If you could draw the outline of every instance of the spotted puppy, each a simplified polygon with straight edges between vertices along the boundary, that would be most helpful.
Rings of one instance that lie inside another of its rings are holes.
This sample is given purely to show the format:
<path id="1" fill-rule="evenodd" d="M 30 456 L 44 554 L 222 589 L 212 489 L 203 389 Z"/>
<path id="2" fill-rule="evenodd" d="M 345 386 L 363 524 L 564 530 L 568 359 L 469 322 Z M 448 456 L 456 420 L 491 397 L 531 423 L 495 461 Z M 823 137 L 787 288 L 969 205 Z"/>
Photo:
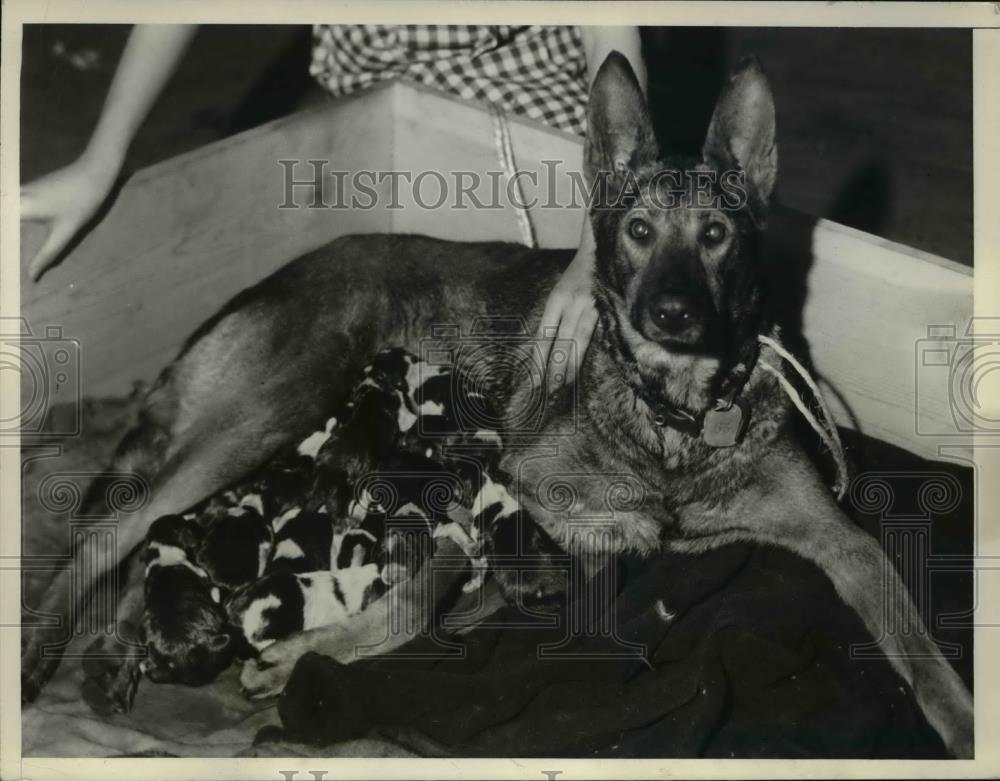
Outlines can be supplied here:
<path id="1" fill-rule="evenodd" d="M 489 571 L 506 601 L 511 604 L 523 604 L 541 601 L 567 592 L 566 574 L 568 570 L 567 556 L 511 493 L 508 487 L 485 475 L 481 489 L 474 499 L 472 528 L 482 534 Z"/>
<path id="2" fill-rule="evenodd" d="M 349 567 L 342 571 L 323 570 L 305 573 L 298 573 L 286 570 L 268 575 L 237 594 L 228 606 L 229 619 L 242 633 L 247 643 L 259 652 L 275 641 L 302 630 L 346 624 L 350 617 L 364 610 L 371 601 L 381 596 L 384 592 L 376 564 Z"/>
<path id="3" fill-rule="evenodd" d="M 265 520 L 263 500 L 259 494 L 246 494 L 223 512 L 212 514 L 207 517 L 198 516 L 197 520 L 203 527 L 201 538 L 194 557 L 196 564 L 206 572 L 214 587 L 219 589 L 223 598 L 261 577 L 271 556 L 274 536 L 270 524 Z"/>
<path id="4" fill-rule="evenodd" d="M 282 571 L 301 573 L 331 569 L 331 563 L 336 557 L 333 519 L 326 512 L 304 511 L 299 507 L 293 507 L 274 519 L 272 526 L 274 533 L 273 553 L 265 568 L 267 575 Z"/>

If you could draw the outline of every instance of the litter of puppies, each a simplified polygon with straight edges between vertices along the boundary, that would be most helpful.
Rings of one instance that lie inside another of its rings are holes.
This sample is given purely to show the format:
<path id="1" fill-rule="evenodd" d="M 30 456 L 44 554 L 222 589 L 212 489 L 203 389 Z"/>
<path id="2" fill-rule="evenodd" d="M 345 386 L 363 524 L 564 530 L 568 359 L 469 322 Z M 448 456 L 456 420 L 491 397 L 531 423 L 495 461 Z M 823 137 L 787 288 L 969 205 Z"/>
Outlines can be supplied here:
<path id="1" fill-rule="evenodd" d="M 479 425 L 464 431 L 461 410 L 472 401 L 481 408 L 485 399 L 459 371 L 432 365 L 397 347 L 378 352 L 355 386 L 346 408 L 245 482 L 212 497 L 183 516 L 166 516 L 153 523 L 142 554 L 146 562 L 145 608 L 141 630 L 147 653 L 139 668 L 153 681 L 199 685 L 209 682 L 236 659 L 254 656 L 273 642 L 298 631 L 341 624 L 416 572 L 432 553 L 435 538 L 449 537 L 469 558 L 470 576 L 463 587 L 466 593 L 483 587 L 491 557 L 503 560 L 527 539 L 541 555 L 559 551 L 515 500 L 499 467 L 503 438 Z M 509 599 L 521 596 L 514 581 L 497 571 L 499 590 Z M 562 590 L 553 578 L 542 579 L 529 588 L 547 595 Z"/>

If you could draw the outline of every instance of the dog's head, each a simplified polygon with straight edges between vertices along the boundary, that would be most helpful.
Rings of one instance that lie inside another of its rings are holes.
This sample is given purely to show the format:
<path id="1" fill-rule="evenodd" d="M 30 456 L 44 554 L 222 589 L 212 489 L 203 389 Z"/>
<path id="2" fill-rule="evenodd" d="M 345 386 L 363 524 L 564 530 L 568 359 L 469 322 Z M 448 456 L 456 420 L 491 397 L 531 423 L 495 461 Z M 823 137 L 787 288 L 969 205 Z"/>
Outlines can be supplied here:
<path id="1" fill-rule="evenodd" d="M 609 346 L 645 397 L 694 411 L 704 409 L 725 392 L 730 378 L 751 365 L 756 355 L 756 337 L 763 320 L 763 295 L 757 244 L 766 217 L 777 170 L 774 105 L 768 83 L 755 60 L 744 61 L 731 75 L 715 107 L 700 159 L 678 159 L 661 156 L 641 91 L 627 60 L 615 51 L 602 65 L 591 92 L 584 169 L 597 197 L 590 212 L 596 241 L 595 296 Z"/>

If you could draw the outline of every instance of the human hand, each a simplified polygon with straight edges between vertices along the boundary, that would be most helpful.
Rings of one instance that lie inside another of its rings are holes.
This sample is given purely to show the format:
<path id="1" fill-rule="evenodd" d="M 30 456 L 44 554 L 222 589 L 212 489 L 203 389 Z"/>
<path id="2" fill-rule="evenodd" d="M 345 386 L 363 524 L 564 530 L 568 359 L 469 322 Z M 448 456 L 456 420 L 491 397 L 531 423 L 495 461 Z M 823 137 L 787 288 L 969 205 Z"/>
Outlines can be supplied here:
<path id="1" fill-rule="evenodd" d="M 28 274 L 34 282 L 52 265 L 71 240 L 95 214 L 108 195 L 118 172 L 118 165 L 111 161 L 100 160 L 84 155 L 72 163 L 23 186 L 20 192 L 22 221 L 48 222 L 49 231 L 45 241 L 28 265 Z"/>
<path id="2" fill-rule="evenodd" d="M 597 315 L 592 292 L 592 276 L 595 259 L 594 244 L 587 224 L 583 239 L 574 258 L 550 293 L 548 297 L 537 336 L 541 346 L 542 364 L 545 368 L 543 380 L 552 390 L 563 383 L 571 383 L 575 381 L 584 354 L 588 346 L 597 322 Z M 577 348 L 568 355 L 566 366 L 556 365 L 552 359 L 552 347 L 557 339 L 561 341 L 573 339 Z"/>

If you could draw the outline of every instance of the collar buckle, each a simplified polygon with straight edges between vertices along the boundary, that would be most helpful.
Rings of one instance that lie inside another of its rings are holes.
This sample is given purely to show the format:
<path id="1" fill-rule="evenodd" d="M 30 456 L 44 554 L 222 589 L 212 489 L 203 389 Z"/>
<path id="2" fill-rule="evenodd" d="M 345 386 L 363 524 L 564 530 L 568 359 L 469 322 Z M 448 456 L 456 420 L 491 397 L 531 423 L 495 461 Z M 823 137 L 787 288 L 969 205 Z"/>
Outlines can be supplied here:
<path id="1" fill-rule="evenodd" d="M 651 404 L 654 424 L 659 427 L 670 427 L 682 432 L 696 437 L 700 435 L 702 427 L 702 416 L 693 414 L 683 410 L 660 403 Z"/>

